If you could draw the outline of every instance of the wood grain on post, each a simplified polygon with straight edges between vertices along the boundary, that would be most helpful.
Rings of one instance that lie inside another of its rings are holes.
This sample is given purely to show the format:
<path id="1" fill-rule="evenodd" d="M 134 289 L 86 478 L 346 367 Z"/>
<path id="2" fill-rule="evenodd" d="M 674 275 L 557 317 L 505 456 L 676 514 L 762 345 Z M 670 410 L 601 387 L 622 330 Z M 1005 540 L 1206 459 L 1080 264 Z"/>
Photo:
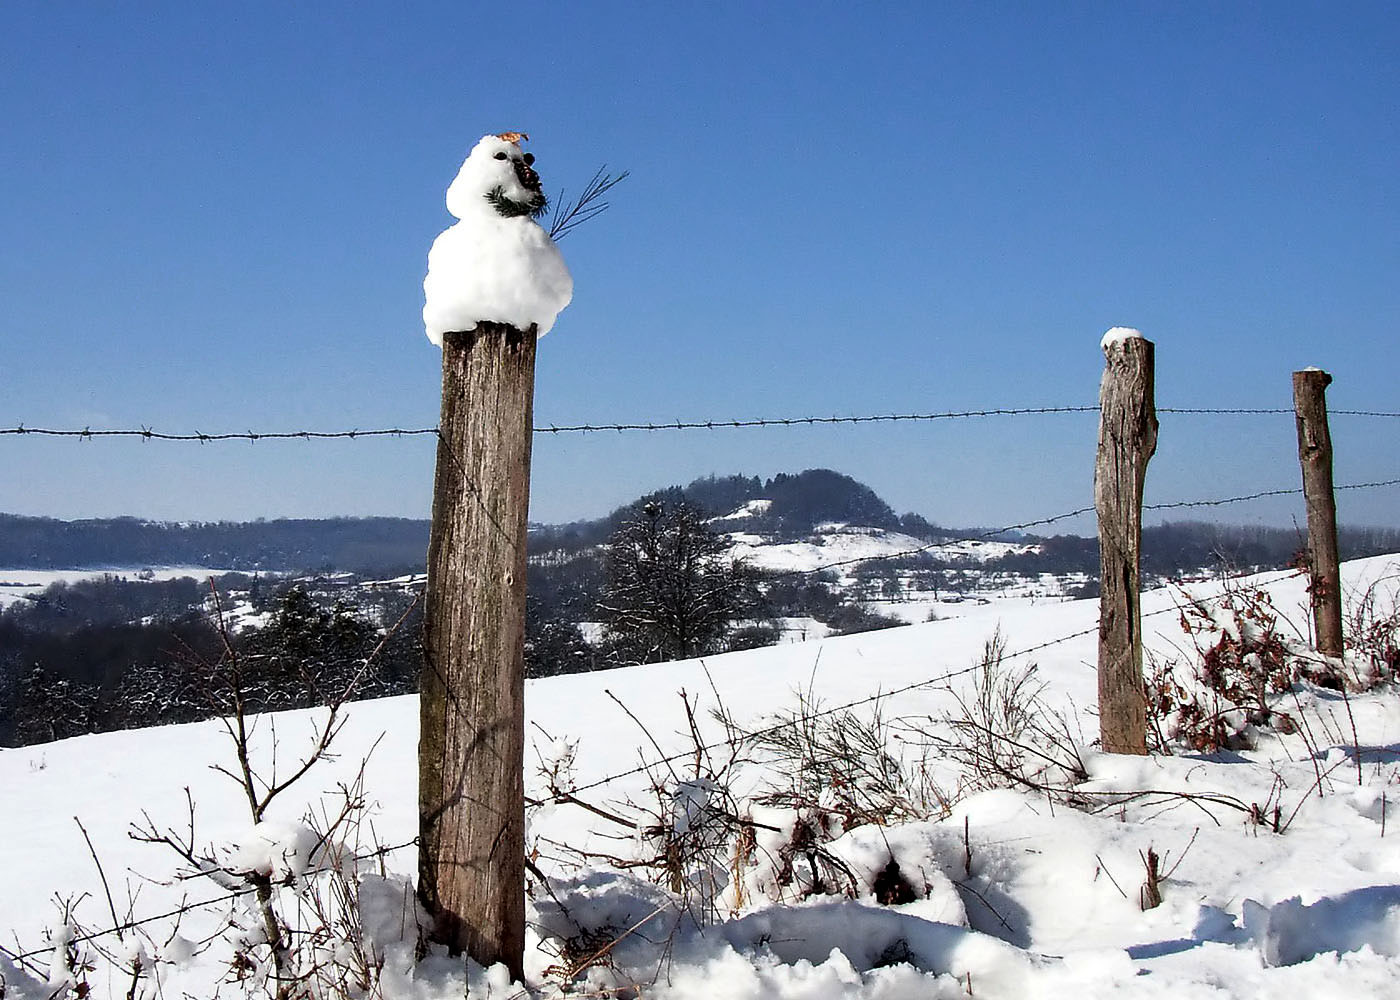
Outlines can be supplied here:
<path id="1" fill-rule="evenodd" d="M 1098 678 L 1101 743 L 1105 752 L 1146 754 L 1146 704 L 1143 681 L 1140 624 L 1140 560 L 1143 493 L 1147 464 L 1155 449 L 1158 428 L 1154 397 L 1154 344 L 1139 336 L 1105 339 L 1106 366 L 1101 387 L 1101 409 L 1095 483 L 1101 561 Z"/>
<path id="2" fill-rule="evenodd" d="M 1342 610 L 1333 471 L 1333 455 L 1324 390 L 1333 381 L 1330 375 L 1318 369 L 1306 369 L 1292 374 L 1299 454 L 1308 525 L 1308 563 L 1311 581 L 1309 590 L 1318 652 L 1340 658 L 1343 654 Z"/>
<path id="3" fill-rule="evenodd" d="M 524 915 L 523 710 L 526 543 L 537 331 L 483 322 L 470 332 L 447 333 L 443 339 L 443 390 L 424 616 L 424 658 L 420 687 L 419 805 L 420 809 L 419 896 L 434 920 L 433 938 L 487 966 L 503 961 L 516 981 L 523 981 Z"/>

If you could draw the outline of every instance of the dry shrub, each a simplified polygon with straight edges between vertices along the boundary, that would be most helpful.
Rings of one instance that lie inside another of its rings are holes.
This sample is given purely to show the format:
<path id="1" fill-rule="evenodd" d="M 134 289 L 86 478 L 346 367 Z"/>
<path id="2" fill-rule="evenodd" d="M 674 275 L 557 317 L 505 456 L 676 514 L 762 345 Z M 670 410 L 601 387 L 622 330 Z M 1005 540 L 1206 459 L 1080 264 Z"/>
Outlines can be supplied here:
<path id="1" fill-rule="evenodd" d="M 1400 679 L 1400 586 L 1396 586 L 1400 577 L 1389 576 L 1371 582 L 1349 597 L 1344 624 L 1344 640 L 1349 661 L 1353 667 L 1352 681 L 1358 689 L 1364 690 Z"/>
<path id="2" fill-rule="evenodd" d="M 1347 685 L 1341 663 L 1321 657 L 1296 638 L 1297 631 L 1278 610 L 1269 594 L 1258 587 L 1237 587 L 1209 600 L 1188 598 L 1180 608 L 1180 623 L 1192 646 L 1186 651 L 1187 669 L 1179 658 L 1150 659 L 1146 687 L 1149 720 L 1162 750 L 1176 743 L 1199 753 L 1250 748 L 1254 728 L 1270 727 L 1287 734 L 1297 730 L 1293 716 L 1277 707 L 1278 698 L 1302 681 L 1341 691 Z"/>
<path id="3" fill-rule="evenodd" d="M 868 824 L 885 825 L 947 815 L 950 803 L 931 776 L 929 749 L 903 739 L 906 720 L 886 720 L 881 699 L 875 699 L 866 714 L 849 709 L 827 709 L 809 692 L 799 695 L 797 709 L 779 715 L 743 735 L 754 756 L 768 766 L 776 776 L 753 800 L 760 805 L 802 811 L 813 817 L 826 815 L 838 819 L 841 831 Z M 821 823 L 831 828 L 829 819 Z"/>
<path id="4" fill-rule="evenodd" d="M 951 691 L 958 710 L 930 720 L 928 743 L 943 759 L 959 765 L 964 774 L 956 797 L 993 788 L 1019 788 L 1057 795 L 1088 776 L 1079 748 L 1083 738 L 1077 738 L 1066 715 L 1050 708 L 1042 698 L 1045 688 L 1034 662 L 1017 669 L 1006 662 L 1005 638 L 998 630 L 986 641 L 976 675 L 975 685 L 970 693 Z"/>

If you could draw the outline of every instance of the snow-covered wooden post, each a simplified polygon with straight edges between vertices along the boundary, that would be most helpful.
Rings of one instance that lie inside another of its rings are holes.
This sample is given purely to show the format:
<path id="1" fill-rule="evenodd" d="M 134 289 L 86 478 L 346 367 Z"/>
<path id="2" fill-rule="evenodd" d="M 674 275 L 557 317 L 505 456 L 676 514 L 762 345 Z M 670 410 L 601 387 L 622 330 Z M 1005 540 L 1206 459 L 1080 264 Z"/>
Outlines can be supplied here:
<path id="1" fill-rule="evenodd" d="M 1324 390 L 1333 381 L 1329 374 L 1315 367 L 1292 373 L 1299 456 L 1307 516 L 1309 587 L 1317 648 L 1324 656 L 1343 657 L 1342 609 L 1333 470 L 1333 455 Z"/>
<path id="2" fill-rule="evenodd" d="M 1146 707 L 1142 667 L 1140 595 L 1140 559 L 1143 491 L 1147 464 L 1155 449 L 1158 428 L 1154 397 L 1154 345 L 1135 330 L 1114 327 L 1101 340 L 1107 362 L 1101 386 L 1099 438 L 1095 474 L 1095 495 L 1101 556 L 1098 667 L 1099 710 L 1102 748 L 1110 753 L 1146 753 Z"/>
<path id="3" fill-rule="evenodd" d="M 526 547 L 536 342 L 571 298 L 573 281 L 550 237 L 532 219 L 545 204 L 531 155 L 520 151 L 520 132 L 481 138 L 447 192 L 447 207 L 460 221 L 438 237 L 429 255 L 424 318 L 428 337 L 443 348 L 442 400 L 424 619 L 424 662 L 420 682 L 419 804 L 419 897 L 434 919 L 433 938 L 487 966 L 504 962 L 514 980 L 523 982 L 524 908 L 523 690 Z"/>

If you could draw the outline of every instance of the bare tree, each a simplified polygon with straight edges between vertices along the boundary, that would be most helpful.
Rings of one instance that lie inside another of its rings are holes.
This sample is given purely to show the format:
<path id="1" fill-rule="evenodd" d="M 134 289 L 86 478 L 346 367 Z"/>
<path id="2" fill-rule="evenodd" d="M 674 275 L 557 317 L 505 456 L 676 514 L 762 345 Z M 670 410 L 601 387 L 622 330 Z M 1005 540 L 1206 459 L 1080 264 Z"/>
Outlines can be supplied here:
<path id="1" fill-rule="evenodd" d="M 655 496 L 639 501 L 635 515 L 623 523 L 611 538 L 607 560 L 607 579 L 599 606 L 613 658 L 624 663 L 656 662 L 693 657 L 721 650 L 736 620 L 752 612 L 758 602 L 757 578 L 744 562 L 729 557 L 724 539 L 708 528 L 703 513 L 681 499 Z"/>

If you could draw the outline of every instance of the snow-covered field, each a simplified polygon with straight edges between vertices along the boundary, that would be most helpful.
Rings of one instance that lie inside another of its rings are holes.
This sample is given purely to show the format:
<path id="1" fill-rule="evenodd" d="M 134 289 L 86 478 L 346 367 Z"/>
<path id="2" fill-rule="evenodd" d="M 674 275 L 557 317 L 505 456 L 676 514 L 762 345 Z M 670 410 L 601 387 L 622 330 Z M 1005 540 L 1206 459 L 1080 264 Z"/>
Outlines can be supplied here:
<path id="1" fill-rule="evenodd" d="M 850 873 L 857 892 L 779 905 L 770 867 L 731 868 L 725 851 L 703 876 L 715 879 L 712 921 L 632 872 L 565 863 L 584 850 L 617 855 L 645 849 L 590 812 L 561 802 L 530 811 L 529 837 L 554 884 L 531 900 L 527 977 L 540 996 L 560 996 L 555 935 L 566 925 L 618 933 L 641 922 L 588 976 L 593 989 L 637 983 L 640 996 L 663 998 L 1033 998 L 1384 997 L 1397 995 L 1400 959 L 1400 696 L 1391 688 L 1350 696 L 1305 686 L 1281 697 L 1296 726 L 1256 732 L 1254 749 L 1129 759 L 1094 751 L 1096 603 L 1029 601 L 966 606 L 960 617 L 872 633 L 779 646 L 693 661 L 528 682 L 527 761 L 555 760 L 572 744 L 572 785 L 584 800 L 631 816 L 648 799 L 648 777 L 635 768 L 658 753 L 610 695 L 620 698 L 668 754 L 688 747 L 682 689 L 706 710 L 720 700 L 739 721 L 757 725 L 804 702 L 828 710 L 849 702 L 890 719 L 905 719 L 892 746 L 908 763 L 977 690 L 976 665 L 991 634 L 1000 629 L 1010 668 L 1034 664 L 1044 706 L 1063 712 L 1089 775 L 1077 785 L 1085 809 L 1025 788 L 970 788 L 978 776 L 936 756 L 923 762 L 951 806 L 943 818 L 851 829 L 826 848 Z M 237 785 L 210 768 L 232 765 L 227 735 L 213 722 L 94 736 L 0 752 L 0 810 L 5 826 L 0 928 L 10 951 L 44 947 L 54 897 L 87 894 L 78 914 L 92 928 L 110 922 L 105 894 L 75 816 L 91 836 L 121 912 L 130 889 L 139 917 L 222 893 L 206 880 L 173 882 L 170 852 L 127 839 L 128 826 L 147 813 L 160 828 L 184 829 L 190 788 L 200 844 L 254 846 Z M 351 705 L 334 760 L 317 766 L 308 793 L 351 781 L 362 759 L 375 836 L 385 846 L 410 841 L 416 832 L 416 700 L 406 697 Z M 384 951 L 386 997 L 461 997 L 465 989 L 459 964 L 435 958 L 410 971 L 411 947 L 388 944 L 407 923 L 402 881 L 373 877 L 364 882 L 365 932 Z M 170 996 L 211 996 L 231 953 L 222 937 L 201 951 L 196 944 L 226 925 L 231 903 L 188 914 L 174 939 L 168 921 L 153 924 L 148 948 Z M 1176 610 L 1181 594 L 1163 590 L 1144 595 L 1144 639 L 1152 661 L 1177 660 L 1187 672 L 1194 647 Z M 275 740 L 281 774 L 308 743 L 318 712 L 264 718 L 257 737 L 265 756 Z M 1382 610 L 1395 608 L 1400 557 L 1380 557 L 1344 567 L 1348 595 L 1371 590 Z M 1306 586 L 1294 575 L 1259 577 L 1284 619 L 1303 623 Z M 881 906 L 869 878 L 893 860 L 914 891 L 912 901 Z M 692 780 L 677 787 L 676 825 L 695 819 L 719 789 Z M 794 816 L 758 809 L 760 848 L 791 832 Z M 471 995 L 524 996 L 494 972 L 471 970 Z M 1160 907 L 1140 907 L 1149 849 L 1161 859 Z M 48 996 L 37 980 L 0 963 L 12 997 Z M 733 792 L 741 798 L 773 774 L 751 764 L 734 773 Z M 261 833 L 294 830 L 312 796 L 304 795 Z M 386 856 L 390 876 L 416 870 L 411 846 Z M 126 991 L 99 972 L 92 975 L 98 997 Z M 528 794 L 551 798 L 541 776 L 530 773 Z M 702 711 L 698 720 L 708 739 L 722 732 Z"/>
<path id="2" fill-rule="evenodd" d="M 100 578 L 107 575 L 151 581 L 163 581 L 188 577 L 201 580 L 231 572 L 230 570 L 190 566 L 144 567 L 140 568 L 39 570 L 29 569 L 0 569 L 0 608 L 12 603 L 38 596 L 47 587 L 57 582 L 76 583 L 83 580 Z"/>

